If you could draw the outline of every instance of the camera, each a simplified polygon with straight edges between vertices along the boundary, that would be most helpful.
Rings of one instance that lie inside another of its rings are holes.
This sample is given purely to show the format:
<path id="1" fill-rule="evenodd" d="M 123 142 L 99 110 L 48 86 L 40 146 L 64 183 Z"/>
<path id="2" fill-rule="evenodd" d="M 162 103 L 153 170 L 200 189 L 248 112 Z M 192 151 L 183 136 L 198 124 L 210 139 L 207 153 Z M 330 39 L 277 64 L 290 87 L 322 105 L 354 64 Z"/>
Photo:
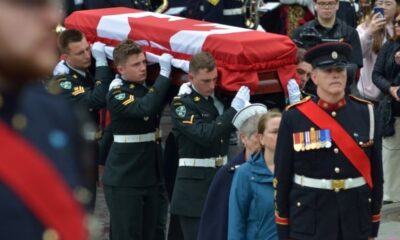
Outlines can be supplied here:
<path id="1" fill-rule="evenodd" d="M 376 14 L 378 14 L 380 18 L 383 18 L 384 16 L 384 9 L 380 7 L 374 7 L 373 9 L 373 13 Z"/>

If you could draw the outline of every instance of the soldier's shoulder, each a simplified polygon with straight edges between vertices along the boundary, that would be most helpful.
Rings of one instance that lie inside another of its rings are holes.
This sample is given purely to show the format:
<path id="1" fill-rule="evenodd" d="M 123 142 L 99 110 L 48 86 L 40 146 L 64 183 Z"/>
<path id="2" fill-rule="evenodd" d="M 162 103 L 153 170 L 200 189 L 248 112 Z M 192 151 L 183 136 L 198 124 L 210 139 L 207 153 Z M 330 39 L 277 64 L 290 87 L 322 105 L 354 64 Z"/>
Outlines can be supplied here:
<path id="1" fill-rule="evenodd" d="M 368 104 L 372 105 L 374 104 L 370 101 L 357 96 L 351 95 L 349 95 L 349 98 L 354 101 L 362 104 L 367 104 L 368 106 Z"/>
<path id="2" fill-rule="evenodd" d="M 295 107 L 305 103 L 311 100 L 311 98 L 312 97 L 308 96 L 304 98 L 300 101 L 296 103 L 289 105 L 284 109 L 287 111 L 289 111 L 291 109 L 295 108 Z"/>
<path id="3" fill-rule="evenodd" d="M 179 105 L 187 105 L 191 103 L 192 102 L 193 102 L 192 98 L 190 94 L 186 94 L 184 95 L 179 95 L 174 97 L 172 101 L 172 103 L 174 106 Z"/>

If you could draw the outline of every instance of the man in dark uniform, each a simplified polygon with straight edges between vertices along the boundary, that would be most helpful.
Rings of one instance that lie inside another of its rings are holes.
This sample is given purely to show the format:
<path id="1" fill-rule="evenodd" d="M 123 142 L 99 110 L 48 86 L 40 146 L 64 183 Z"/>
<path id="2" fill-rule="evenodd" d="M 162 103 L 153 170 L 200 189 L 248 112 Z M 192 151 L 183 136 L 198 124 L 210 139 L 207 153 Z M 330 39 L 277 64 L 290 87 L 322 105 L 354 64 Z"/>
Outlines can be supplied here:
<path id="1" fill-rule="evenodd" d="M 170 83 L 171 62 L 172 56 L 164 53 L 160 58 L 160 74 L 153 86 L 148 87 L 145 81 L 147 77 L 146 60 L 145 55 L 141 47 L 131 40 L 125 40 L 114 49 L 114 61 L 118 71 L 121 75 L 122 84 L 111 89 L 107 96 L 107 106 L 110 112 L 112 121 L 113 141 L 106 163 L 103 179 L 106 200 L 110 213 L 110 239 L 116 240 L 139 239 L 152 240 L 155 234 L 158 214 L 158 200 L 160 177 L 161 146 L 160 142 L 159 127 L 161 112 Z"/>
<path id="2" fill-rule="evenodd" d="M 62 95 L 75 106 L 83 107 L 90 115 L 96 126 L 89 134 L 92 141 L 100 140 L 103 130 L 100 126 L 99 110 L 106 106 L 106 96 L 109 85 L 113 77 L 107 62 L 105 52 L 105 44 L 98 42 L 94 43 L 91 49 L 83 33 L 78 30 L 70 29 L 62 32 L 59 37 L 58 42 L 59 49 L 64 62 L 59 64 L 65 65 L 65 73 L 57 76 L 54 79 L 62 90 Z M 94 78 L 89 71 L 91 63 L 91 53 L 95 59 L 96 69 Z M 97 167 L 99 164 L 99 159 L 96 157 L 95 171 L 91 174 L 96 180 L 98 173 Z M 91 189 L 94 196 L 96 192 L 96 186 L 94 183 Z M 93 210 L 94 208 L 94 200 L 93 202 Z"/>
<path id="3" fill-rule="evenodd" d="M 55 85 L 47 90 L 37 81 L 50 75 L 53 67 L 57 60 L 56 39 L 54 30 L 61 17 L 58 10 L 51 1 L 30 1 L 8 0 L 0 2 L 0 134 L 1 138 L 0 151 L 0 239 L 31 240 L 47 239 L 88 240 L 84 210 L 74 197 L 73 190 L 78 197 L 82 191 L 80 173 L 82 161 L 90 162 L 91 156 L 86 144 L 80 124 L 76 121 L 78 117 L 65 100 L 56 94 L 62 90 Z"/>
<path id="4" fill-rule="evenodd" d="M 315 0 L 315 4 L 316 18 L 306 23 L 294 31 L 292 38 L 300 47 L 308 49 L 324 41 L 336 41 L 349 43 L 353 49 L 347 68 L 348 69 L 347 78 L 348 76 L 347 84 L 348 88 L 346 89 L 347 93 L 350 93 L 350 85 L 358 79 L 359 70 L 363 65 L 363 59 L 360 40 L 357 31 L 353 28 L 349 26 L 342 20 L 338 19 L 337 14 L 339 7 L 339 0 Z"/>
<path id="5" fill-rule="evenodd" d="M 209 22 L 225 24 L 240 27 L 246 27 L 245 22 L 245 8 L 242 0 L 203 0 L 204 10 L 203 16 L 204 20 Z"/>
<path id="6" fill-rule="evenodd" d="M 312 79 L 317 87 L 317 95 L 314 99 L 309 98 L 289 107 L 283 115 L 279 131 L 275 156 L 276 220 L 278 227 L 279 239 L 310 239 L 317 240 L 324 239 L 331 240 L 344 239 L 361 240 L 374 239 L 378 233 L 382 198 L 383 181 L 381 147 L 381 139 L 380 134 L 377 130 L 378 123 L 371 103 L 354 97 L 345 95 L 346 75 L 345 67 L 351 56 L 351 46 L 345 43 L 325 43 L 310 49 L 305 56 L 305 60 L 313 65 Z"/>
<path id="7" fill-rule="evenodd" d="M 191 93 L 174 99 L 171 112 L 172 116 L 173 130 L 178 148 L 179 164 L 171 202 L 171 213 L 179 216 L 179 220 L 182 228 L 182 232 L 185 240 L 193 240 L 197 239 L 198 229 L 201 213 L 208 189 L 217 170 L 227 162 L 227 156 L 230 134 L 233 130 L 233 126 L 231 122 L 236 112 L 243 108 L 250 98 L 248 87 L 242 87 L 232 101 L 231 106 L 227 108 L 214 94 L 215 85 L 218 77 L 217 69 L 213 57 L 208 53 L 202 52 L 193 56 L 190 62 L 189 69 L 189 79 L 191 82 Z"/>

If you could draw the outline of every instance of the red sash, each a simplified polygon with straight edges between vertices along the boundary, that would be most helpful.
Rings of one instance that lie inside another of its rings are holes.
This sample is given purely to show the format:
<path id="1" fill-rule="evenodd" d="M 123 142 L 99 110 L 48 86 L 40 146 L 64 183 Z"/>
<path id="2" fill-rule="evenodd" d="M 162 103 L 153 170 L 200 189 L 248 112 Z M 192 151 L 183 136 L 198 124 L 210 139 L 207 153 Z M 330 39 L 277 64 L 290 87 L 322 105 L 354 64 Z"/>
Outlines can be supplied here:
<path id="1" fill-rule="evenodd" d="M 87 240 L 88 234 L 84 226 L 85 222 L 85 213 L 77 201 L 73 198 L 72 193 L 55 168 L 49 160 L 24 139 L 16 134 L 6 125 L 0 119 L 0 134 L 2 141 L 0 145 L 0 180 L 14 192 L 27 207 L 45 227 L 55 230 L 62 240 Z"/>
<path id="2" fill-rule="evenodd" d="M 317 104 L 310 100 L 297 106 L 298 109 L 308 118 L 321 129 L 331 129 L 331 134 L 332 138 L 339 148 L 350 161 L 353 165 L 360 173 L 363 176 L 370 188 L 374 187 L 373 186 L 371 175 L 371 167 L 370 162 L 368 157 L 365 153 L 348 133 L 328 114 L 320 108 Z"/>

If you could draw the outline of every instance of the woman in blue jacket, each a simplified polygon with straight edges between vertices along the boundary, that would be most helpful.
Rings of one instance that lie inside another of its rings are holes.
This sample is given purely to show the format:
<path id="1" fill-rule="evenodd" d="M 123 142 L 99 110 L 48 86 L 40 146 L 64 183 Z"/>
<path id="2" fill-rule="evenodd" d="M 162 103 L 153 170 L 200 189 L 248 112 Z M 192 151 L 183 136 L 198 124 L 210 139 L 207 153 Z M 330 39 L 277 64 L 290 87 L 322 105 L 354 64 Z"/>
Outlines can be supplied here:
<path id="1" fill-rule="evenodd" d="M 274 190 L 273 186 L 274 156 L 278 130 L 281 118 L 281 112 L 271 111 L 261 117 L 258 124 L 258 132 L 262 150 L 252 156 L 250 160 L 238 168 L 234 176 L 231 188 L 229 201 L 228 240 L 277 240 L 277 235 L 274 214 Z"/>

